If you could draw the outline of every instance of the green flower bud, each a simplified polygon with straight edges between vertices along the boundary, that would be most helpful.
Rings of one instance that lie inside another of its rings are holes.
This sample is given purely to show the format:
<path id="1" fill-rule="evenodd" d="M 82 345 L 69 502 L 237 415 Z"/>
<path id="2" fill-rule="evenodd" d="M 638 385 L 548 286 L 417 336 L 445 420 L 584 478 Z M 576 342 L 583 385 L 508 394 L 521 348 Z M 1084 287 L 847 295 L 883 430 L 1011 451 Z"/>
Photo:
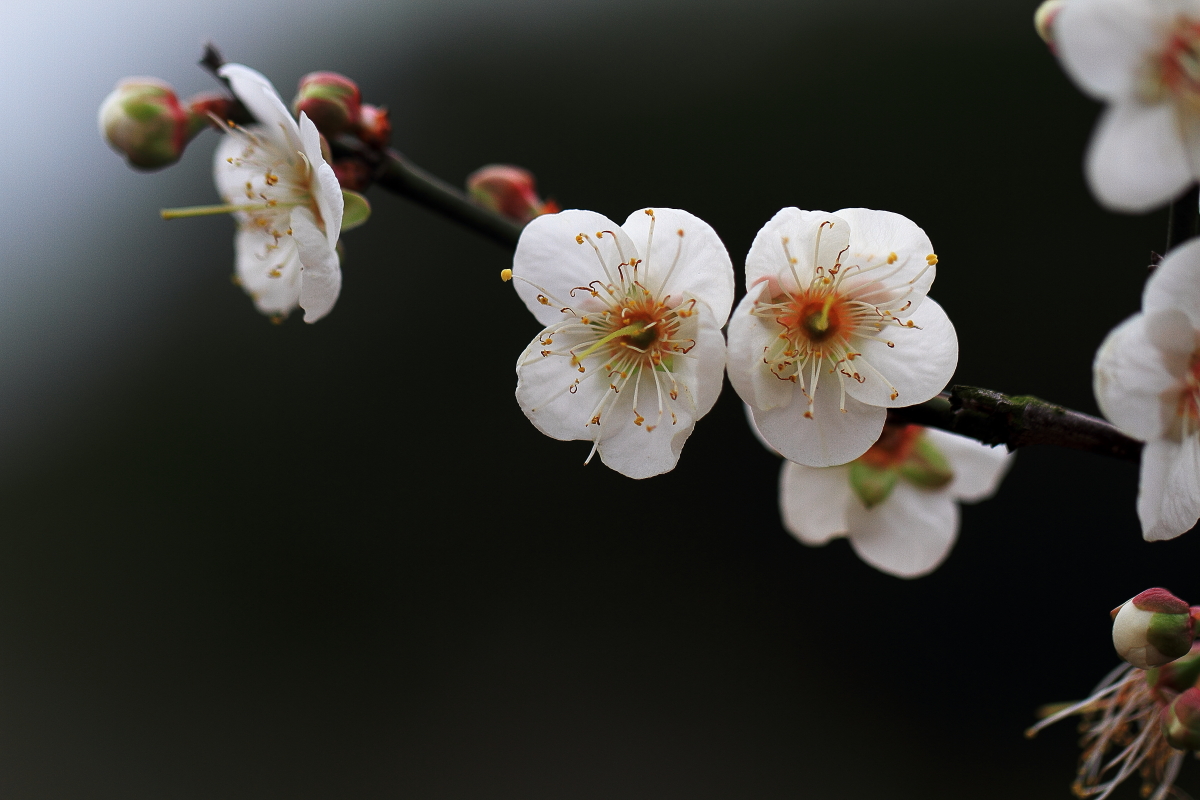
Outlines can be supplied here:
<path id="1" fill-rule="evenodd" d="M 1200 750 L 1200 689 L 1193 687 L 1183 692 L 1171 702 L 1169 706 L 1161 712 L 1160 718 L 1164 737 L 1169 745 L 1179 750 Z"/>
<path id="2" fill-rule="evenodd" d="M 1160 666 L 1188 654 L 1194 639 L 1192 615 L 1187 604 L 1164 589 L 1154 588 L 1141 593 L 1112 612 L 1114 646 L 1119 656 L 1131 664 L 1142 669 Z"/>
<path id="3" fill-rule="evenodd" d="M 302 111 L 312 120 L 320 132 L 327 137 L 333 137 L 359 124 L 361 119 L 361 94 L 358 86 L 349 78 L 333 72 L 315 72 L 302 77 L 298 91 L 292 105 L 297 117 Z"/>
<path id="4" fill-rule="evenodd" d="M 171 86 L 154 78 L 139 77 L 122 80 L 101 105 L 98 118 L 100 132 L 113 149 L 124 155 L 133 167 L 150 170 L 162 168 L 178 161 L 190 139 L 204 127 L 204 118 L 182 107 Z"/>

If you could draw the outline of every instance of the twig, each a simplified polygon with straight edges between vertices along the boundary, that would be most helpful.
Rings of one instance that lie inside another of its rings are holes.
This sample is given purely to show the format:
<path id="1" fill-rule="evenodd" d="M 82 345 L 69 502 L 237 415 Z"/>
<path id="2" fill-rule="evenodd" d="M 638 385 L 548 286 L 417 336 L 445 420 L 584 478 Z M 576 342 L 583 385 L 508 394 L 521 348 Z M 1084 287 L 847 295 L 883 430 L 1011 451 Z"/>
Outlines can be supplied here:
<path id="1" fill-rule="evenodd" d="M 1010 451 L 1029 445 L 1045 444 L 1088 452 L 1133 462 L 1139 462 L 1143 444 L 1126 436 L 1106 421 L 1030 396 L 1011 396 L 984 388 L 956 385 L 934 399 L 915 406 L 890 410 L 890 419 L 947 430 L 992 445 L 1004 444 Z"/>

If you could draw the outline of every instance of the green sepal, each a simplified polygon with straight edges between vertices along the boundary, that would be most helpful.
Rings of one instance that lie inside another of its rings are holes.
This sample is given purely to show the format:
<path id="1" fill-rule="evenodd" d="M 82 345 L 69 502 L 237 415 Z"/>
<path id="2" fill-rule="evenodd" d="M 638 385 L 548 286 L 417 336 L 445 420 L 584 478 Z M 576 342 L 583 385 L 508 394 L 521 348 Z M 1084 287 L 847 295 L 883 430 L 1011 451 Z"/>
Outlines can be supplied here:
<path id="1" fill-rule="evenodd" d="M 1171 658 L 1181 658 L 1189 653 L 1194 637 L 1190 614 L 1153 613 L 1146 634 L 1146 640 L 1162 654 Z"/>
<path id="2" fill-rule="evenodd" d="M 916 439 L 909 457 L 898 468 L 899 474 L 915 486 L 930 490 L 943 488 L 953 480 L 953 471 L 948 461 L 926 436 L 922 435 Z"/>
<path id="3" fill-rule="evenodd" d="M 851 463 L 849 472 L 850 482 L 853 491 L 866 507 L 870 508 L 886 500 L 893 490 L 900 476 L 898 470 L 891 468 L 877 468 L 866 463 L 860 459 Z"/>
<path id="4" fill-rule="evenodd" d="M 341 228 L 342 233 L 364 224 L 370 216 L 371 210 L 369 203 L 364 196 L 356 192 L 342 189 L 344 207 Z"/>

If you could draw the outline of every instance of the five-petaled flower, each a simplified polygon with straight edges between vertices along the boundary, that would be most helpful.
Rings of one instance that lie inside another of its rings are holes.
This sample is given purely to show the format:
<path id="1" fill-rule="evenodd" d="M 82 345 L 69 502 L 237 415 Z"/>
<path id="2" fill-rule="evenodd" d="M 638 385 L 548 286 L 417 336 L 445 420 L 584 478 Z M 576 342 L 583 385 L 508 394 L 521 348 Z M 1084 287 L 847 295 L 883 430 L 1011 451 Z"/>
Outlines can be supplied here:
<path id="1" fill-rule="evenodd" d="M 1086 173 L 1093 191 L 1104 205 L 1119 211 L 1143 211 L 1170 200 L 1200 176 L 1200 4 L 1190 0 L 1072 0 L 1064 5 L 1052 22 L 1056 50 L 1066 70 L 1083 91 L 1109 104 L 1096 129 L 1086 159 Z"/>
<path id="2" fill-rule="evenodd" d="M 1009 453 L 954 434 L 918 426 L 888 423 L 877 443 L 851 464 L 816 469 L 785 461 L 779 479 L 779 502 L 785 528 L 806 545 L 823 545 L 835 537 L 846 536 L 856 553 L 871 566 L 898 577 L 913 578 L 930 573 L 944 561 L 956 539 L 960 525 L 959 502 L 976 502 L 993 495 L 1012 462 Z"/>
<path id="3" fill-rule="evenodd" d="M 259 73 L 239 64 L 227 64 L 219 70 L 239 99 L 260 123 L 244 128 L 231 126 L 216 152 L 214 168 L 216 187 L 240 223 L 235 242 L 237 279 L 262 313 L 279 317 L 287 315 L 298 305 L 305 310 L 305 322 L 314 322 L 332 310 L 341 288 L 341 271 L 336 247 L 343 220 L 343 194 L 333 170 L 322 155 L 320 136 L 314 124 L 301 112 L 298 125 L 269 81 Z"/>
<path id="4" fill-rule="evenodd" d="M 632 478 L 643 478 L 672 470 L 696 421 L 711 409 L 721 389 L 726 350 L 720 330 L 732 304 L 734 278 L 730 257 L 710 225 L 684 211 L 661 208 L 635 211 L 621 227 L 594 211 L 572 210 L 536 218 L 522 231 L 511 271 L 504 271 L 527 306 L 545 328 L 518 358 L 516 399 L 533 424 L 546 435 L 562 440 L 587 439 L 606 465 Z"/>
<path id="5" fill-rule="evenodd" d="M 958 362 L 956 331 L 941 307 L 925 296 L 935 277 L 936 257 L 926 234 L 906 217 L 885 211 L 846 209 L 833 213 L 784 208 L 760 230 L 746 259 L 747 294 L 735 310 L 729 326 L 729 376 L 734 388 L 751 409 L 753 423 L 769 445 L 791 461 L 810 466 L 831 466 L 846 463 L 863 454 L 880 436 L 888 409 L 927 401 L 944 389 Z"/>
<path id="6" fill-rule="evenodd" d="M 1103 414 L 1127 435 L 1146 442 L 1141 459 L 1137 510 L 1146 540 L 1170 539 L 1192 528 L 1200 516 L 1200 240 L 1193 240 L 1170 252 L 1145 285 L 1141 312 L 1130 317 L 1108 335 L 1097 354 L 1094 366 L 1094 392 Z"/>

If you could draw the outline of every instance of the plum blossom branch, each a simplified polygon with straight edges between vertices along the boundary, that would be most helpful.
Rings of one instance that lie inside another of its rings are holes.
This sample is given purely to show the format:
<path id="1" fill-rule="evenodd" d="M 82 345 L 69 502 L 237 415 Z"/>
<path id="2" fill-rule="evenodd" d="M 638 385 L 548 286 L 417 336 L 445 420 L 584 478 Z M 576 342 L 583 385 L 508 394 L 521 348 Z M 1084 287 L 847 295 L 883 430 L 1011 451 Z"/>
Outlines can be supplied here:
<path id="1" fill-rule="evenodd" d="M 1106 421 L 1030 396 L 1012 396 L 984 388 L 954 385 L 937 397 L 922 404 L 890 410 L 889 415 L 897 420 L 953 432 L 990 445 L 1004 444 L 1011 450 L 1030 445 L 1045 444 L 1093 453 L 1137 463 L 1140 459 L 1143 444 L 1127 436 Z"/>
<path id="2" fill-rule="evenodd" d="M 1143 444 L 1123 434 L 1103 420 L 1030 396 L 1012 396 L 984 388 L 956 385 L 931 400 L 912 406 L 887 410 L 890 419 L 945 430 L 991 445 L 1005 444 L 1010 450 L 1034 444 L 1046 444 L 1139 462 Z M 343 136 L 330 143 L 336 156 L 350 156 L 368 167 L 375 183 L 387 190 L 425 206 L 501 244 L 514 249 L 524 226 L 471 201 L 465 192 L 426 172 L 393 149 L 376 149 L 351 136 Z M 1185 238 L 1197 227 L 1195 191 L 1190 191 L 1173 208 L 1170 239 Z M 213 44 L 207 44 L 200 64 L 224 83 L 228 83 L 217 73 L 225 62 Z M 230 117 L 238 123 L 253 120 L 237 103 Z M 1190 213 L 1184 214 L 1184 203 Z"/>

